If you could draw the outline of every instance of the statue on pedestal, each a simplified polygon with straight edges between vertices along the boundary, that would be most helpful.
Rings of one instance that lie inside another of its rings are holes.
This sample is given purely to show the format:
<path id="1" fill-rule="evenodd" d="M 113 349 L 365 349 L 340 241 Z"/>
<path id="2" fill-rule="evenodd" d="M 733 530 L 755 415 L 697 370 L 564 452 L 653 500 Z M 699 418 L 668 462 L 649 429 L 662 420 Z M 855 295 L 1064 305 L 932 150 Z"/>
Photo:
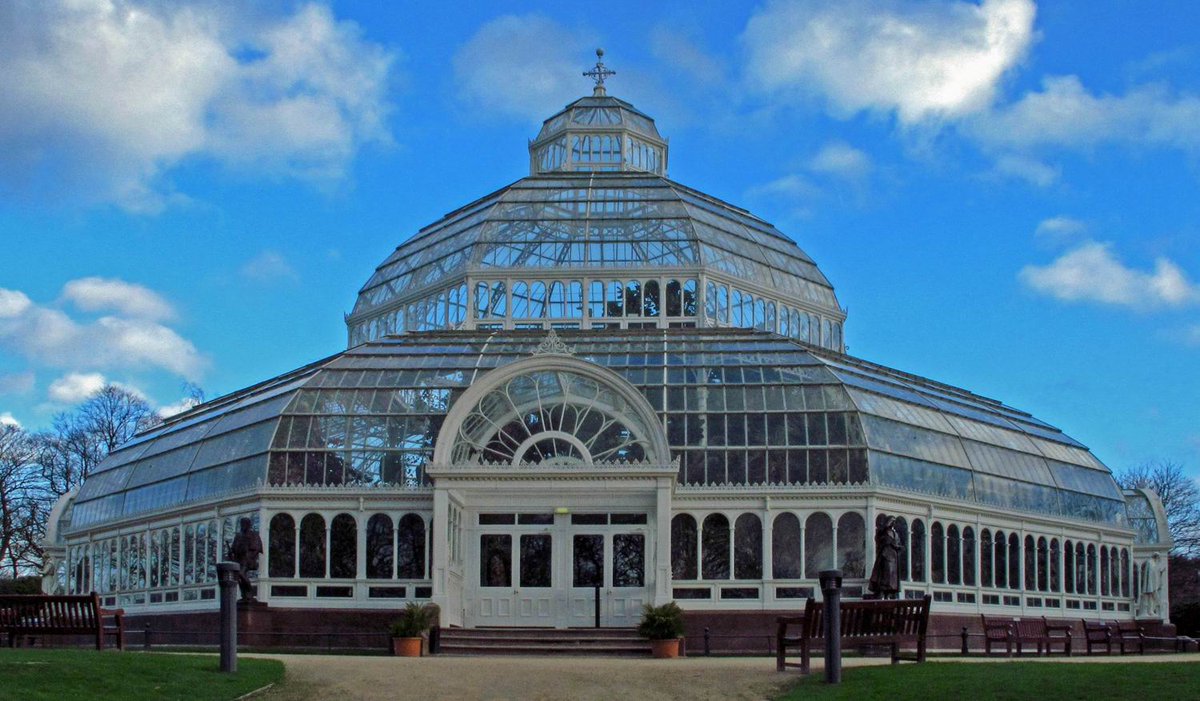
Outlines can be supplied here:
<path id="1" fill-rule="evenodd" d="M 896 527 L 896 516 L 887 516 L 878 526 L 875 535 L 875 560 L 868 586 L 869 591 L 878 599 L 897 599 L 900 590 L 899 573 L 899 561 L 903 545 Z"/>
<path id="2" fill-rule="evenodd" d="M 239 564 L 241 568 L 237 575 L 241 601 L 248 602 L 256 601 L 255 588 L 249 577 L 249 572 L 259 570 L 259 557 L 264 550 L 262 541 L 258 533 L 254 531 L 251 519 L 247 517 L 242 517 L 239 522 L 240 531 L 235 536 L 232 542 L 228 556 L 230 560 Z"/>
<path id="3" fill-rule="evenodd" d="M 1162 618 L 1160 590 L 1164 579 L 1165 569 L 1161 562 L 1160 553 L 1154 552 L 1148 561 L 1142 564 L 1139 580 L 1139 592 L 1136 614 L 1139 618 Z"/>

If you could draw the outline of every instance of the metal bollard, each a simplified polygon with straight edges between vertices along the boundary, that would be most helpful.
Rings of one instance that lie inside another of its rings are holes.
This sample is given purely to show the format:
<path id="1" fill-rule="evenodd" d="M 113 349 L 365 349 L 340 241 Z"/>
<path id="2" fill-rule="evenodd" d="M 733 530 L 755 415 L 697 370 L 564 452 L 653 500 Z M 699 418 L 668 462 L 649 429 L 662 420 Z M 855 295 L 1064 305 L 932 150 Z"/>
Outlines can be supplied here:
<path id="1" fill-rule="evenodd" d="M 151 649 L 151 624 L 148 622 L 144 624 L 143 634 L 144 632 L 143 643 L 143 650 L 149 652 Z"/>
<path id="2" fill-rule="evenodd" d="M 220 595 L 220 670 L 227 673 L 237 673 L 237 602 L 238 590 L 237 575 L 241 572 L 240 564 L 233 562 L 219 562 L 217 566 Z"/>
<path id="3" fill-rule="evenodd" d="M 706 626 L 704 629 L 704 656 L 711 656 L 710 628 Z"/>
<path id="4" fill-rule="evenodd" d="M 963 626 L 961 630 L 961 654 L 964 656 L 968 655 L 968 630 L 966 626 Z"/>
<path id="5" fill-rule="evenodd" d="M 842 667 L 840 632 L 841 627 L 840 614 L 840 605 L 842 578 L 842 571 L 835 569 L 819 572 L 819 579 L 824 601 L 824 615 L 825 657 L 824 663 L 825 671 L 825 682 L 829 684 L 840 684 Z"/>
<path id="6" fill-rule="evenodd" d="M 594 625 L 597 629 L 601 627 L 601 614 L 600 591 L 601 587 L 598 583 L 594 588 Z"/>

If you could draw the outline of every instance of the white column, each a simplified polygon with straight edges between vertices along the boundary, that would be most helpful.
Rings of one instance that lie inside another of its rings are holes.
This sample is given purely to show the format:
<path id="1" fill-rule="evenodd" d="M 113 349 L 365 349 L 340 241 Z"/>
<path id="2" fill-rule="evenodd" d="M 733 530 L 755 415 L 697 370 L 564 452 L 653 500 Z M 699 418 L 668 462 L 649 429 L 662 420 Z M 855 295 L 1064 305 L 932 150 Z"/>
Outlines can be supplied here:
<path id="1" fill-rule="evenodd" d="M 671 524 L 672 512 L 671 507 L 674 478 L 661 477 L 656 480 L 656 510 L 655 517 L 657 546 L 654 550 L 657 554 L 655 566 L 655 605 L 659 605 L 672 601 L 671 560 Z"/>

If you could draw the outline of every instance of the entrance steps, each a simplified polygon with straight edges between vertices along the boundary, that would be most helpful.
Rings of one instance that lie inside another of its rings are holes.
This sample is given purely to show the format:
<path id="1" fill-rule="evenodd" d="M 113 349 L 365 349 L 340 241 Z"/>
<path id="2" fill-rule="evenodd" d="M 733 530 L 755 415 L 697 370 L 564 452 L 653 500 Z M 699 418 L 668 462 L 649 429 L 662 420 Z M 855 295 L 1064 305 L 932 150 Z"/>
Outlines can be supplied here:
<path id="1" fill-rule="evenodd" d="M 592 628 L 570 629 L 535 628 L 441 628 L 440 633 L 440 654 L 459 655 L 573 655 L 649 656 L 651 649 L 650 642 L 638 636 L 634 628 Z"/>

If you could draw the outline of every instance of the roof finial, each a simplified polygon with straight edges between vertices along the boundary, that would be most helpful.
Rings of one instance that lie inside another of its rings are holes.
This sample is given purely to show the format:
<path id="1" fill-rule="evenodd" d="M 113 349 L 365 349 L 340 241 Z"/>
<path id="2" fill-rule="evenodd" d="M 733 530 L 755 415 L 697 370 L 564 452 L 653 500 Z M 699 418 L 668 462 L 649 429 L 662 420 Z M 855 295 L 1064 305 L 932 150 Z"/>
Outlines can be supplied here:
<path id="1" fill-rule="evenodd" d="M 609 76 L 615 75 L 615 71 L 610 70 L 604 65 L 603 60 L 604 51 L 601 47 L 596 49 L 597 63 L 593 69 L 583 73 L 583 76 L 593 78 L 595 82 L 593 96 L 604 96 L 606 93 L 604 85 L 605 79 Z"/>

